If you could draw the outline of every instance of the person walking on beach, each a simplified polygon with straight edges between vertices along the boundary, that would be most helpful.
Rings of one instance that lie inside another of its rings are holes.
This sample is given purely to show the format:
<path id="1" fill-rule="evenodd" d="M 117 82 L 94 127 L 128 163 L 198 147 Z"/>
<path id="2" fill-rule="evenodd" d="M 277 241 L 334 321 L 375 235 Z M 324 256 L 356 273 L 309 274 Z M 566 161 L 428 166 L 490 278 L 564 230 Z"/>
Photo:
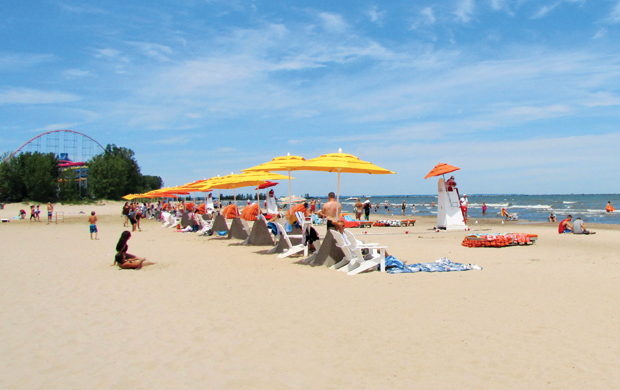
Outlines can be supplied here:
<path id="1" fill-rule="evenodd" d="M 52 204 L 49 202 L 48 201 L 47 205 L 48 223 L 46 224 L 50 224 L 52 221 L 53 212 L 54 208 Z"/>
<path id="2" fill-rule="evenodd" d="M 130 207 L 129 212 L 127 216 L 129 221 L 130 221 L 132 227 L 132 231 L 136 231 L 137 223 L 135 216 L 136 214 L 136 209 L 135 211 L 134 207 Z"/>
<path id="3" fill-rule="evenodd" d="M 30 222 L 34 219 L 36 223 L 35 209 L 35 205 L 34 204 L 30 206 L 30 216 L 29 220 Z"/>
<path id="4" fill-rule="evenodd" d="M 406 204 L 405 200 L 404 202 L 403 200 L 402 209 L 402 215 L 405 216 Z"/>
<path id="5" fill-rule="evenodd" d="M 122 210 L 122 214 L 124 218 L 124 225 L 122 225 L 126 228 L 129 221 L 128 216 L 130 208 L 130 207 L 127 201 L 123 206 Z"/>
<path id="6" fill-rule="evenodd" d="M 363 202 L 364 216 L 366 221 L 369 221 L 369 216 L 372 206 L 368 198 L 366 198 L 364 204 Z"/>
<path id="7" fill-rule="evenodd" d="M 95 214 L 95 211 L 91 211 L 91 216 L 89 216 L 89 221 L 90 225 L 89 230 L 90 228 L 90 237 L 92 241 L 93 239 L 93 232 L 95 235 L 95 240 L 98 240 L 98 232 L 96 224 L 97 220 L 97 218 Z"/>
<path id="8" fill-rule="evenodd" d="M 327 219 L 326 225 L 328 230 L 331 228 L 336 230 L 342 234 L 344 230 L 344 223 L 339 221 L 339 216 L 342 210 L 342 207 L 340 203 L 336 201 L 336 197 L 334 192 L 330 192 L 328 195 L 328 202 L 323 205 L 322 209 L 318 212 L 319 217 Z"/>
<path id="9" fill-rule="evenodd" d="M 36 206 L 35 215 L 35 220 L 38 222 L 40 222 L 40 213 L 41 213 L 40 209 L 40 205 L 38 205 Z"/>
<path id="10" fill-rule="evenodd" d="M 468 202 L 467 195 L 465 194 L 461 197 L 460 201 L 462 212 L 465 219 L 469 218 L 468 217 Z"/>
<path id="11" fill-rule="evenodd" d="M 311 214 L 315 214 L 316 212 L 316 202 L 314 198 L 311 198 L 310 207 L 310 212 Z"/>

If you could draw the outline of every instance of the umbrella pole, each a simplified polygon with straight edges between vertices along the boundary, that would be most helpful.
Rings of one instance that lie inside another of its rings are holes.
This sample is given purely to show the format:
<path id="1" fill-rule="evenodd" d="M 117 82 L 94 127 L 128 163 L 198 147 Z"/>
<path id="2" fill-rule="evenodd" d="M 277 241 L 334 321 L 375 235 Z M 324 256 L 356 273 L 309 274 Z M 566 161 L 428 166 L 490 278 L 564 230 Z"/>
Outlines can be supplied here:
<path id="1" fill-rule="evenodd" d="M 291 183 L 291 175 L 290 170 L 288 170 L 289 184 L 289 202 L 292 198 Z"/>
<path id="2" fill-rule="evenodd" d="M 339 204 L 339 196 L 340 180 L 340 175 L 341 171 L 339 169 L 338 173 L 338 177 L 337 194 L 337 201 Z"/>

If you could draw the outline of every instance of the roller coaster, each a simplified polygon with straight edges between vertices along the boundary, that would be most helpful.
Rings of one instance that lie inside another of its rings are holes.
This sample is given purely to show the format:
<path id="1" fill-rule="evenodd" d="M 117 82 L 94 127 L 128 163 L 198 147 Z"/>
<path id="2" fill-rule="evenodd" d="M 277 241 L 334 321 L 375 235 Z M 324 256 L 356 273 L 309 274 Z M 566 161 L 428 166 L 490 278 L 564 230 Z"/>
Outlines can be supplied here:
<path id="1" fill-rule="evenodd" d="M 106 150 L 102 145 L 91 137 L 85 134 L 71 130 L 53 130 L 38 135 L 30 139 L 7 157 L 5 161 L 21 152 L 25 151 L 45 153 L 54 153 L 60 160 L 71 161 L 75 162 L 79 161 L 83 162 Z"/>

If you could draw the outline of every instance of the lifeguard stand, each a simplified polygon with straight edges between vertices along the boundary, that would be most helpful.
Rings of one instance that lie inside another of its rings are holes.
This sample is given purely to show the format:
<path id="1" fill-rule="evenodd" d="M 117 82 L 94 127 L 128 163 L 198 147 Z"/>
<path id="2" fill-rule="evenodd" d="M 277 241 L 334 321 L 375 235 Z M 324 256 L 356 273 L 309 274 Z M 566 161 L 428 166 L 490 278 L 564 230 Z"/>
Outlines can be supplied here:
<path id="1" fill-rule="evenodd" d="M 443 177 L 438 180 L 438 194 L 437 217 L 437 229 L 454 230 L 466 230 L 468 229 L 460 204 L 460 199 L 458 191 L 455 187 L 451 191 L 446 188 L 444 179 Z"/>

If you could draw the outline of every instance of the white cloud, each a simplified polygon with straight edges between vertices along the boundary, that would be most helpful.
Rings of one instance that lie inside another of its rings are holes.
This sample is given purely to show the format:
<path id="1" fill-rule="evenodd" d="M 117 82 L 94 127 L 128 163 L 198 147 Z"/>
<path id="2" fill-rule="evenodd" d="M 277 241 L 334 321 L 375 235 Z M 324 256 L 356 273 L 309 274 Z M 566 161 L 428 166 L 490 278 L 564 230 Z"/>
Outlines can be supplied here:
<path id="1" fill-rule="evenodd" d="M 128 42 L 126 43 L 137 48 L 144 54 L 147 56 L 158 60 L 164 62 L 170 61 L 168 55 L 172 54 L 173 52 L 171 48 L 167 46 L 154 43 L 142 42 Z"/>
<path id="2" fill-rule="evenodd" d="M 431 24 L 435 23 L 436 19 L 434 16 L 433 11 L 431 7 L 426 7 L 420 11 L 420 15 L 421 14 L 426 17 L 425 23 Z"/>
<path id="3" fill-rule="evenodd" d="M 611 106 L 620 105 L 620 97 L 607 92 L 598 92 L 585 99 L 584 104 L 589 107 Z"/>
<path id="4" fill-rule="evenodd" d="M 601 28 L 601 29 L 597 31 L 597 32 L 593 37 L 593 39 L 597 39 L 602 38 L 606 36 L 608 32 L 606 28 Z"/>
<path id="5" fill-rule="evenodd" d="M 184 145 L 189 143 L 194 140 L 189 136 L 183 136 L 181 137 L 175 137 L 163 139 L 155 140 L 148 141 L 147 143 L 152 144 L 173 145 Z"/>
<path id="6" fill-rule="evenodd" d="M 63 76 L 68 79 L 74 79 L 83 78 L 91 75 L 90 71 L 83 70 L 79 69 L 69 69 L 63 72 Z"/>
<path id="7" fill-rule="evenodd" d="M 491 8 L 495 10 L 501 10 L 505 5 L 505 1 L 503 0 L 491 0 Z"/>
<path id="8" fill-rule="evenodd" d="M 67 12 L 75 13 L 80 14 L 84 13 L 91 14 L 108 14 L 108 12 L 102 9 L 85 4 L 82 4 L 78 6 L 71 5 L 63 2 L 58 1 L 57 4 L 61 9 Z"/>
<path id="9" fill-rule="evenodd" d="M 193 119 L 199 119 L 203 117 L 200 114 L 196 113 L 188 113 L 187 112 L 186 117 Z"/>
<path id="10" fill-rule="evenodd" d="M 474 0 L 460 0 L 454 13 L 457 17 L 457 21 L 464 23 L 466 23 L 470 21 L 472 17 L 474 5 Z"/>
<path id="11" fill-rule="evenodd" d="M 535 19 L 543 17 L 546 15 L 556 7 L 559 3 L 556 3 L 552 5 L 546 5 L 540 8 L 540 10 L 532 16 L 532 19 Z"/>
<path id="12" fill-rule="evenodd" d="M 46 54 L 17 53 L 0 53 L 0 71 L 15 70 L 20 70 L 41 64 L 53 61 L 56 57 L 52 55 Z"/>
<path id="13" fill-rule="evenodd" d="M 613 8 L 607 20 L 612 23 L 619 23 L 620 21 L 620 1 L 618 1 Z"/>
<path id="14" fill-rule="evenodd" d="M 38 128 L 32 131 L 40 132 L 44 132 L 56 130 L 64 130 L 71 129 L 80 124 L 77 123 L 57 123 L 53 124 L 47 125 L 46 126 Z"/>
<path id="15" fill-rule="evenodd" d="M 347 29 L 348 25 L 341 15 L 325 12 L 321 12 L 319 16 L 322 22 L 323 27 L 328 31 L 339 33 L 343 32 Z"/>
<path id="16" fill-rule="evenodd" d="M 80 100 L 80 97 L 74 94 L 55 91 L 46 91 L 24 88 L 16 88 L 10 89 L 0 90 L 0 104 L 48 104 L 72 102 L 75 101 Z"/>
<path id="17" fill-rule="evenodd" d="M 97 58 L 117 58 L 120 54 L 121 52 L 115 49 L 107 48 L 104 49 L 96 49 L 94 50 L 96 59 Z"/>
<path id="18" fill-rule="evenodd" d="M 381 24 L 386 14 L 386 10 L 378 11 L 378 6 L 373 6 L 373 7 L 369 12 L 368 10 L 368 14 L 370 17 L 371 22 L 375 22 L 379 24 Z"/>

